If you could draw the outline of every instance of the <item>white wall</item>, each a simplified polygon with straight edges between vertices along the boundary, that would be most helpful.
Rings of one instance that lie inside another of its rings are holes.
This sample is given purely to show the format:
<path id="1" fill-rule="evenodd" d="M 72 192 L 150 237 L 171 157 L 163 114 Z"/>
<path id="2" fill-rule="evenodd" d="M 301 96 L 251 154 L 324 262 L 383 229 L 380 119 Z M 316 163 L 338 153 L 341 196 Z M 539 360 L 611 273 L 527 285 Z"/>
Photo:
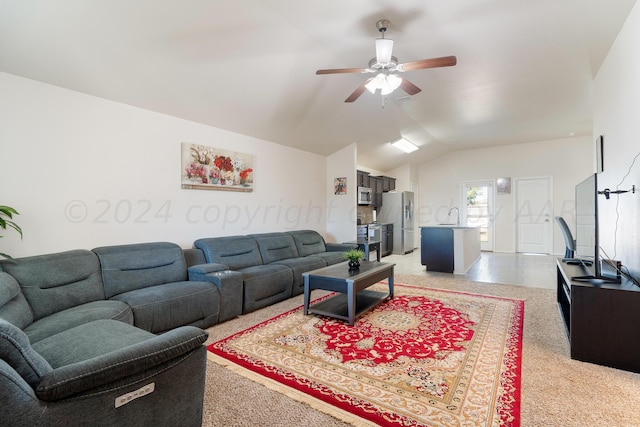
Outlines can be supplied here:
<path id="1" fill-rule="evenodd" d="M 640 3 L 636 3 L 626 22 L 609 52 L 594 81 L 595 108 L 594 117 L 594 135 L 604 135 L 604 171 L 599 177 L 599 188 L 627 190 L 634 185 L 640 189 L 640 121 L 638 115 L 640 108 Z M 632 270 L 635 277 L 640 277 L 640 192 L 611 196 L 610 200 L 599 198 L 600 228 L 600 245 L 609 256 L 620 261 Z"/>
<path id="2" fill-rule="evenodd" d="M 418 168 L 409 164 L 406 164 L 391 170 L 387 171 L 382 175 L 384 175 L 396 178 L 396 191 L 415 191 L 418 184 Z"/>
<path id="3" fill-rule="evenodd" d="M 75 92 L 0 72 L 0 204 L 13 206 L 21 213 L 16 220 L 24 232 L 23 242 L 9 230 L 0 242 L 3 251 L 17 257 L 105 245 L 152 241 L 170 241 L 189 248 L 195 239 L 203 237 L 310 228 L 325 234 L 327 193 L 325 157 L 242 135 Z M 255 191 L 250 193 L 180 189 L 180 142 L 196 143 L 254 155 Z"/>
<path id="4" fill-rule="evenodd" d="M 510 195 L 497 195 L 495 201 L 494 252 L 516 252 L 513 179 L 517 178 L 551 176 L 553 181 L 553 192 L 554 216 L 559 215 L 566 217 L 569 224 L 574 224 L 574 200 L 575 184 L 587 177 L 592 170 L 593 161 L 592 146 L 592 137 L 588 136 L 481 149 L 455 152 L 433 161 L 421 165 L 419 177 L 420 202 L 417 214 L 419 225 L 431 225 L 445 222 L 449 208 L 453 206 L 460 206 L 462 181 L 485 180 L 495 181 L 498 177 L 512 177 L 512 191 Z M 564 241 L 561 233 L 554 223 L 553 253 L 564 254 Z"/>
<path id="5" fill-rule="evenodd" d="M 327 159 L 327 235 L 325 239 L 332 242 L 342 242 L 355 240 L 356 236 L 357 202 L 357 185 L 356 168 L 357 148 L 357 144 L 352 144 L 331 155 Z M 336 195 L 334 191 L 334 178 L 347 177 L 347 190 L 346 195 Z"/>

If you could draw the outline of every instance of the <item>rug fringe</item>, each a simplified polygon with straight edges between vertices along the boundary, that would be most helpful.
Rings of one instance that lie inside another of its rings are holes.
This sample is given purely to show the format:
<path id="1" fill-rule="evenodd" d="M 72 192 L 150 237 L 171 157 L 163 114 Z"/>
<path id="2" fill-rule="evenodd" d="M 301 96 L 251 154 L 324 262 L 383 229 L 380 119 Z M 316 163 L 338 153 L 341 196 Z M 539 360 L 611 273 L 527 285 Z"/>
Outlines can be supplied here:
<path id="1" fill-rule="evenodd" d="M 207 358 L 211 361 L 272 390 L 285 395 L 299 402 L 306 404 L 312 408 L 336 418 L 342 421 L 358 427 L 371 427 L 379 425 L 333 406 L 309 395 L 282 384 L 276 381 L 258 374 L 250 370 L 212 353 L 207 350 Z"/>

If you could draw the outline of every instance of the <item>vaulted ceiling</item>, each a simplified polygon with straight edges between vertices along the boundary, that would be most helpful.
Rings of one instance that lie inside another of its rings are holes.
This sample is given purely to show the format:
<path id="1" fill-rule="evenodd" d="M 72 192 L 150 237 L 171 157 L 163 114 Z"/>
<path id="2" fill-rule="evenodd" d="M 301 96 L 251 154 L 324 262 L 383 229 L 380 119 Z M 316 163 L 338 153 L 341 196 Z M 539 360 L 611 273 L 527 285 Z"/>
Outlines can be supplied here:
<path id="1" fill-rule="evenodd" d="M 592 80 L 636 0 L 448 0 L 314 0 L 106 0 L 0 0 L 0 70 L 5 72 L 324 155 L 331 154 L 352 143 L 358 144 L 358 164 L 383 171 L 411 162 L 417 164 L 436 158 L 449 151 L 587 135 L 592 131 Z M 376 21 L 384 18 L 392 22 L 385 36 L 394 40 L 394 54 L 400 63 L 455 54 L 457 66 L 406 72 L 402 75 L 423 90 L 412 97 L 398 89 L 385 98 L 365 92 L 355 103 L 343 102 L 370 74 L 315 75 L 315 70 L 330 68 L 365 68 L 375 54 Z M 388 145 L 402 135 L 421 148 L 409 155 L 398 152 Z"/>

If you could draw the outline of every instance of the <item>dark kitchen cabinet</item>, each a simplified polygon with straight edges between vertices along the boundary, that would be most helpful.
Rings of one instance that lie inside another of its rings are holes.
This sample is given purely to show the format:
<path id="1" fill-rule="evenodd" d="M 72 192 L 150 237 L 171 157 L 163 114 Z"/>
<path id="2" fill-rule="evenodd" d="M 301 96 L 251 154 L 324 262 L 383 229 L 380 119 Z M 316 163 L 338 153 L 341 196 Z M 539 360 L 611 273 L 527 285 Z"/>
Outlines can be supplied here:
<path id="1" fill-rule="evenodd" d="M 393 250 L 393 224 L 383 224 L 381 234 L 381 256 L 386 256 L 391 254 Z"/>
<path id="2" fill-rule="evenodd" d="M 369 177 L 369 181 L 372 192 L 372 205 L 374 208 L 382 206 L 383 181 L 381 177 Z"/>
<path id="3" fill-rule="evenodd" d="M 396 188 L 396 182 L 395 178 L 388 178 L 388 186 L 389 190 L 387 191 L 394 191 Z"/>
<path id="4" fill-rule="evenodd" d="M 368 172 L 357 170 L 357 186 L 360 187 L 365 187 L 369 188 L 370 186 L 370 176 L 369 172 Z"/>
<path id="5" fill-rule="evenodd" d="M 427 271 L 435 271 L 449 273 L 454 273 L 454 232 L 453 228 L 447 227 L 421 227 L 421 264 L 426 266 Z"/>
<path id="6" fill-rule="evenodd" d="M 383 192 L 387 192 L 395 190 L 396 185 L 395 184 L 395 178 L 393 178 L 385 176 L 379 176 L 381 177 L 377 177 L 382 179 L 382 190 Z"/>

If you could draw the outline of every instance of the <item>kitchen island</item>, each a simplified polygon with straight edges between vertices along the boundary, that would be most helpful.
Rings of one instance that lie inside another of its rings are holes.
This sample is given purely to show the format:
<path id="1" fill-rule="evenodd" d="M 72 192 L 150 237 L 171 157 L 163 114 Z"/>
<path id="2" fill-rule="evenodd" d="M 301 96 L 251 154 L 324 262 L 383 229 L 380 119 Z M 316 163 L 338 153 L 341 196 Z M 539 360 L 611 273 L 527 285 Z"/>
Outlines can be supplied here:
<path id="1" fill-rule="evenodd" d="M 432 226 L 421 226 L 421 264 L 426 266 L 427 271 L 434 271 L 458 274 L 465 274 L 469 269 L 480 257 L 480 229 L 475 227 L 444 224 Z"/>

